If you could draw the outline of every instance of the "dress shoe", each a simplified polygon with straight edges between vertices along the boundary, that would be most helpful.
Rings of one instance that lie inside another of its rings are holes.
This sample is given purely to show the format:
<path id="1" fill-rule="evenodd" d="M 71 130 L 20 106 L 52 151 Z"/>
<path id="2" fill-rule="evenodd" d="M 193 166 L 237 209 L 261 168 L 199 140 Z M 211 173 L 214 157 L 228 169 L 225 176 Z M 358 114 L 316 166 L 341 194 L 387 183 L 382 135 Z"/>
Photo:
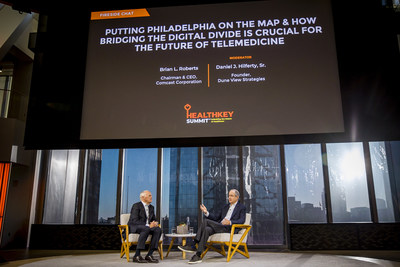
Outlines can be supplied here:
<path id="1" fill-rule="evenodd" d="M 143 257 L 139 255 L 140 256 L 137 256 L 133 257 L 133 262 L 138 263 L 147 263 L 148 261 L 144 259 L 143 258 Z"/>
<path id="2" fill-rule="evenodd" d="M 159 263 L 159 260 L 154 258 L 153 256 L 146 256 L 145 259 L 147 262 L 152 263 Z"/>
<path id="3" fill-rule="evenodd" d="M 202 258 L 196 254 L 194 255 L 193 255 L 191 259 L 188 263 L 191 264 L 195 264 L 200 263 L 202 262 Z"/>
<path id="4" fill-rule="evenodd" d="M 187 253 L 196 252 L 196 248 L 193 246 L 188 245 L 184 246 L 178 246 L 178 249 L 184 252 L 189 252 Z"/>

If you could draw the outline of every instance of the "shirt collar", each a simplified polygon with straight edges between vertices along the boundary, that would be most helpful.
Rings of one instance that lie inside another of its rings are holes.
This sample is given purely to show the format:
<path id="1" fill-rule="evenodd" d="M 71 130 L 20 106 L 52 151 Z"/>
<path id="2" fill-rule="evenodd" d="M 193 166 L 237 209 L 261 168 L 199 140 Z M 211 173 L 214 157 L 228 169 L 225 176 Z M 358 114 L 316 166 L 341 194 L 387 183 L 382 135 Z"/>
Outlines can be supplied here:
<path id="1" fill-rule="evenodd" d="M 141 201 L 144 206 L 145 207 L 150 205 L 148 204 L 147 204 L 142 201 Z"/>
<path id="2" fill-rule="evenodd" d="M 238 202 L 239 201 L 236 202 L 233 204 L 229 206 L 235 208 L 235 207 Z"/>

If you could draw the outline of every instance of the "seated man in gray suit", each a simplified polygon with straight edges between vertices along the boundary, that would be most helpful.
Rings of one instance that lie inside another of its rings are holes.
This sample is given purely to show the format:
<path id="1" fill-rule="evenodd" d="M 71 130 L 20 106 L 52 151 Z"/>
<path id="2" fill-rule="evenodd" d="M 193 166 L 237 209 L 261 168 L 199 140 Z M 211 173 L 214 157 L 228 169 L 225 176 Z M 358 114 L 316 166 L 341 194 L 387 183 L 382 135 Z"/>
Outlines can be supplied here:
<path id="1" fill-rule="evenodd" d="M 153 252 L 158 249 L 158 244 L 162 231 L 157 222 L 154 212 L 154 206 L 151 205 L 152 199 L 152 194 L 146 190 L 140 193 L 140 202 L 133 204 L 130 217 L 128 224 L 130 233 L 136 233 L 140 234 L 137 247 L 136 252 L 133 258 L 133 262 L 142 263 L 158 263 L 158 260 L 153 257 Z M 145 249 L 145 243 L 150 233 L 152 236 L 150 247 L 148 254 L 144 258 L 140 255 L 140 251 Z"/>
<path id="2" fill-rule="evenodd" d="M 209 213 L 207 209 L 203 204 L 200 206 L 200 210 L 204 213 L 207 218 L 205 219 L 199 228 L 196 236 L 194 240 L 198 245 L 197 251 L 194 246 L 178 246 L 179 249 L 186 252 L 197 252 L 193 256 L 189 262 L 189 264 L 198 263 L 202 262 L 201 255 L 205 248 L 206 243 L 210 235 L 217 233 L 231 233 L 231 224 L 244 224 L 246 215 L 246 210 L 245 206 L 238 202 L 240 195 L 238 190 L 234 189 L 229 191 L 229 198 L 228 196 L 229 203 L 225 205 L 219 210 L 215 213 Z"/>

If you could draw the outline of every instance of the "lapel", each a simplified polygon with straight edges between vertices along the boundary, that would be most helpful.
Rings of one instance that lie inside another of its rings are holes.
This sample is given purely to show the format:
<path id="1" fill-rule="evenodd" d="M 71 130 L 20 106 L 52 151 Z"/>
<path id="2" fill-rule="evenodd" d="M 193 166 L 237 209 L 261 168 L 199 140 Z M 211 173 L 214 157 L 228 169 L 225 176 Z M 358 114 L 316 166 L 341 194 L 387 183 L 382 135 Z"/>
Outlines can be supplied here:
<path id="1" fill-rule="evenodd" d="M 229 209 L 230 205 L 229 202 L 228 204 L 224 206 L 223 210 L 223 214 L 221 214 L 221 215 L 223 219 L 226 215 Z"/>
<path id="2" fill-rule="evenodd" d="M 146 222 L 147 218 L 147 217 L 144 204 L 141 202 L 140 201 L 141 205 L 140 206 L 144 216 Z M 150 214 L 150 205 L 149 207 L 149 216 Z"/>
<path id="3" fill-rule="evenodd" d="M 152 218 L 152 216 L 154 209 L 153 211 L 153 207 L 150 203 L 148 209 L 149 207 L 149 218 Z"/>
<path id="4" fill-rule="evenodd" d="M 153 207 L 150 203 L 148 207 L 149 211 L 149 221 L 152 217 L 153 219 L 154 211 L 154 205 Z M 146 220 L 147 218 L 144 206 L 142 204 L 145 216 Z"/>
<path id="5" fill-rule="evenodd" d="M 231 218 L 235 218 L 234 217 L 237 212 L 239 208 L 239 204 L 240 206 L 239 202 L 237 202 L 235 207 L 232 213 L 232 214 Z"/>

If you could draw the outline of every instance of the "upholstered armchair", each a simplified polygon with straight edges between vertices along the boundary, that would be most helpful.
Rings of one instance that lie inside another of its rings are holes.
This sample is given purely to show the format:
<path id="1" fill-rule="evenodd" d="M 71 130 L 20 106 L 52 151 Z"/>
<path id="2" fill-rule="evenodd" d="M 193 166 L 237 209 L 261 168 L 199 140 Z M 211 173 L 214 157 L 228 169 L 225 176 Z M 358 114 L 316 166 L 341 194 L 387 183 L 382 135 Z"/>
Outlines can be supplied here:
<path id="1" fill-rule="evenodd" d="M 129 230 L 128 223 L 130 216 L 129 212 L 128 214 L 121 214 L 120 219 L 120 225 L 118 225 L 121 237 L 121 251 L 120 255 L 121 259 L 125 254 L 128 262 L 129 262 L 129 251 L 131 246 L 133 245 L 137 245 L 138 244 L 139 234 L 133 233 L 129 234 Z M 158 246 L 158 251 L 160 255 L 160 259 L 163 259 L 163 252 L 162 248 L 163 238 L 163 234 L 161 234 Z M 151 235 L 150 234 L 146 241 L 146 244 L 150 244 L 151 239 Z"/>
<path id="2" fill-rule="evenodd" d="M 251 217 L 251 213 L 246 213 L 246 218 L 244 224 L 233 224 L 232 226 L 231 233 L 217 233 L 210 236 L 207 242 L 205 251 L 202 253 L 201 257 L 204 257 L 207 252 L 211 249 L 218 252 L 222 255 L 227 257 L 227 262 L 229 262 L 234 254 L 237 252 L 243 255 L 248 258 L 250 257 L 247 247 L 247 235 L 250 230 L 252 226 L 250 225 Z M 236 235 L 235 232 L 236 229 L 241 229 Z M 227 254 L 225 250 L 225 246 L 229 247 L 228 248 Z M 242 246 L 244 250 L 238 249 Z M 220 248 L 215 247 L 215 245 L 220 246 Z"/>

